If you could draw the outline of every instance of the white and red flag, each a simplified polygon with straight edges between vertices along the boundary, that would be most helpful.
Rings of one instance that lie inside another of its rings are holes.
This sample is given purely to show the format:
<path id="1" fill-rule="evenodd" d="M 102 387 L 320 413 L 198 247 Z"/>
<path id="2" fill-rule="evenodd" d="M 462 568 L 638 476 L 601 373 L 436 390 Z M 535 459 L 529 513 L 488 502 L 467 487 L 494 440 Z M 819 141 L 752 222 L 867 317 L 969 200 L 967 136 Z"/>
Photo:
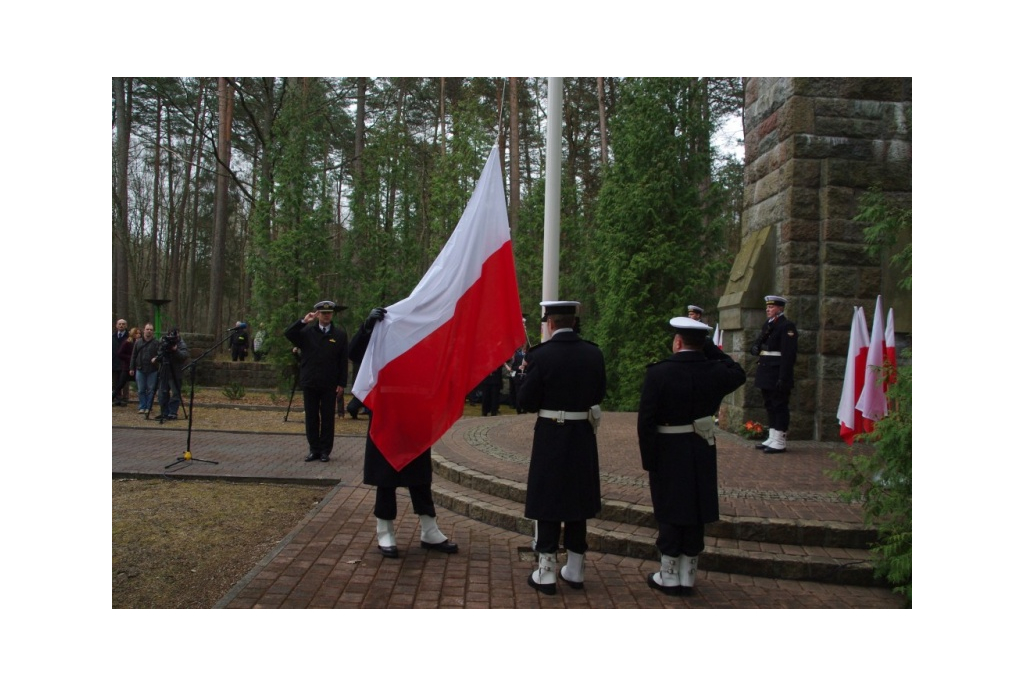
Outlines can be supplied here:
<path id="1" fill-rule="evenodd" d="M 867 356 L 864 386 L 855 407 L 863 413 L 865 432 L 872 432 L 875 422 L 887 415 L 887 402 L 884 390 L 880 381 L 884 376 L 884 368 L 885 351 L 884 338 L 885 334 L 882 311 L 882 299 L 880 294 L 877 299 L 873 320 L 871 335 Z"/>
<path id="2" fill-rule="evenodd" d="M 843 387 L 837 416 L 840 424 L 840 438 L 851 445 L 856 435 L 865 432 L 862 413 L 855 407 L 864 385 L 869 339 L 865 315 L 862 307 L 855 307 L 851 326 L 850 339 Z"/>
<path id="3" fill-rule="evenodd" d="M 719 326 L 716 322 L 716 326 L 712 338 L 713 342 L 719 349 L 723 349 L 723 332 L 719 328 Z"/>
<path id="4" fill-rule="evenodd" d="M 884 357 L 889 370 L 883 387 L 887 391 L 889 386 L 895 383 L 897 378 L 897 353 L 895 340 L 894 317 L 892 307 L 888 312 L 885 331 L 884 352 Z"/>
<path id="5" fill-rule="evenodd" d="M 469 203 L 446 245 L 408 298 L 387 307 L 387 316 L 375 326 L 352 391 L 373 413 L 370 438 L 393 467 L 398 471 L 434 444 L 463 414 L 465 397 L 487 375 L 512 356 L 525 340 L 498 149 L 493 147 Z"/>

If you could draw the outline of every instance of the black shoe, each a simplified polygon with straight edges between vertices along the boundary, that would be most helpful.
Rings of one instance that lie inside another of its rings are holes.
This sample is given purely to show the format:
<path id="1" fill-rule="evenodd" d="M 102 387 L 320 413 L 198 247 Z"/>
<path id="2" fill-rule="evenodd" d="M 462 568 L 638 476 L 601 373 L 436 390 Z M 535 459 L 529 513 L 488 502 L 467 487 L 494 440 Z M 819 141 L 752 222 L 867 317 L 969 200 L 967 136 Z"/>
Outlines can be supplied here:
<path id="1" fill-rule="evenodd" d="M 165 420 L 177 420 L 178 417 L 175 415 L 167 415 L 162 417 L 164 421 Z"/>
<path id="2" fill-rule="evenodd" d="M 311 462 L 320 460 L 320 456 L 316 452 L 310 451 L 306 458 L 303 460 L 306 462 Z"/>
<path id="3" fill-rule="evenodd" d="M 570 580 L 565 577 L 561 569 L 560 568 L 558 574 L 562 581 L 568 584 L 571 588 L 579 590 L 579 589 L 583 589 L 584 585 L 583 582 L 573 581 Z"/>
<path id="4" fill-rule="evenodd" d="M 556 583 L 545 584 L 537 583 L 533 578 L 533 572 L 528 577 L 528 584 L 533 588 L 544 594 L 551 595 L 556 595 Z"/>
<path id="5" fill-rule="evenodd" d="M 321 462 L 327 462 L 331 461 L 329 455 L 325 453 L 326 454 L 321 454 L 320 453 L 319 458 Z"/>
<path id="6" fill-rule="evenodd" d="M 387 558 L 399 558 L 397 547 L 393 546 L 384 546 L 378 545 L 378 549 L 382 555 Z"/>
<path id="7" fill-rule="evenodd" d="M 754 449 L 761 450 L 765 450 L 767 446 L 762 443 L 760 443 L 756 445 L 755 444 Z"/>
<path id="8" fill-rule="evenodd" d="M 781 448 L 765 447 L 763 451 L 766 454 L 777 454 L 786 452 L 786 448 Z"/>
<path id="9" fill-rule="evenodd" d="M 676 596 L 684 594 L 682 586 L 664 586 L 657 583 L 654 579 L 655 573 L 652 573 L 647 576 L 647 582 L 648 586 L 669 595 Z"/>
<path id="10" fill-rule="evenodd" d="M 358 416 L 357 412 L 353 411 L 348 412 L 352 419 L 357 420 L 358 420 Z"/>
<path id="11" fill-rule="evenodd" d="M 430 549 L 450 554 L 458 552 L 458 545 L 448 540 L 438 543 L 429 543 L 421 540 L 421 547 L 425 549 Z"/>

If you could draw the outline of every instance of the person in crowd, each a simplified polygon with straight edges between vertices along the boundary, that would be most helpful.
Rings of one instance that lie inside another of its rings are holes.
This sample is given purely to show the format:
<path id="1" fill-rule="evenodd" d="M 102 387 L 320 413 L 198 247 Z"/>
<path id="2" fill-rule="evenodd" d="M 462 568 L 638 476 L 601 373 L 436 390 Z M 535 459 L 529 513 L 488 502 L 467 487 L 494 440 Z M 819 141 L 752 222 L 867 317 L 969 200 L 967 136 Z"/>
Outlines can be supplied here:
<path id="1" fill-rule="evenodd" d="M 177 328 L 171 328 L 160 340 L 154 362 L 159 365 L 158 375 L 159 383 L 159 396 L 160 414 L 157 418 L 161 421 L 178 419 L 177 412 L 182 402 L 181 387 L 185 362 L 189 359 L 189 353 L 187 345 L 181 337 Z"/>
<path id="2" fill-rule="evenodd" d="M 499 366 L 485 377 L 480 385 L 482 391 L 481 416 L 498 416 L 503 378 L 502 373 L 503 366 Z"/>
<path id="3" fill-rule="evenodd" d="M 247 356 L 250 343 L 249 332 L 248 326 L 245 322 L 237 321 L 234 329 L 229 341 L 231 357 L 231 361 L 245 361 Z"/>
<path id="4" fill-rule="evenodd" d="M 141 337 L 133 346 L 129 370 L 129 374 L 136 382 L 139 398 L 138 414 L 146 414 L 150 412 L 157 389 L 157 381 L 158 367 L 156 361 L 158 357 L 159 342 L 155 337 L 153 324 L 148 322 L 144 325 Z"/>
<path id="5" fill-rule="evenodd" d="M 141 333 L 137 327 L 133 327 L 123 341 L 118 351 L 118 355 L 121 365 L 120 377 L 118 383 L 114 388 L 112 397 L 116 406 L 127 406 L 127 400 L 129 396 L 129 383 L 132 378 L 130 372 L 130 368 L 133 349 L 135 341 L 139 339 Z"/>
<path id="6" fill-rule="evenodd" d="M 266 331 L 263 324 L 259 324 L 259 327 L 253 337 L 252 345 L 254 361 L 256 362 L 260 362 L 267 352 L 266 348 L 267 344 L 266 337 Z"/>
<path id="7" fill-rule="evenodd" d="M 305 462 L 329 462 L 334 442 L 336 401 L 343 395 L 347 380 L 348 366 L 347 362 L 348 338 L 345 330 L 333 322 L 334 313 L 347 308 L 329 300 L 323 300 L 314 305 L 313 310 L 291 325 L 283 334 L 299 351 L 299 384 L 302 388 L 305 418 L 305 431 L 309 449 Z"/>
<path id="8" fill-rule="evenodd" d="M 404 487 L 408 489 L 414 513 L 418 516 L 420 524 L 420 540 L 422 548 L 449 554 L 458 553 L 458 545 L 447 538 L 438 527 L 435 507 L 431 491 L 432 471 L 429 447 L 399 471 L 393 467 L 370 437 L 374 412 L 369 410 L 369 423 L 365 446 L 363 483 L 376 487 L 374 509 L 378 550 L 385 558 L 399 558 L 396 540 L 394 522 L 397 517 L 397 487 Z M 348 356 L 355 365 L 361 364 L 376 325 L 385 319 L 388 310 L 376 306 L 353 336 Z"/>
<path id="9" fill-rule="evenodd" d="M 126 319 L 118 319 L 115 325 L 115 330 L 113 334 L 112 355 L 112 390 L 118 387 L 121 375 L 122 364 L 118 355 L 121 345 L 128 336 L 128 325 Z M 127 404 L 127 393 L 122 387 L 122 390 L 114 394 L 113 404 L 123 406 Z"/>
<path id="10" fill-rule="evenodd" d="M 768 417 L 769 435 L 765 441 L 755 447 L 769 454 L 786 452 L 790 415 L 789 402 L 794 383 L 794 373 L 798 342 L 797 326 L 785 316 L 786 298 L 769 294 L 765 299 L 766 320 L 750 352 L 758 358 L 754 384 L 761 392 Z"/>
<path id="11" fill-rule="evenodd" d="M 578 326 L 579 303 L 574 301 L 547 301 L 541 303 L 547 340 L 531 349 L 525 358 L 523 380 L 518 392 L 519 405 L 526 412 L 537 412 L 527 485 L 525 516 L 536 521 L 535 551 L 538 555 L 538 567 L 528 578 L 528 585 L 545 594 L 556 594 L 555 563 L 563 523 L 567 562 L 557 575 L 573 589 L 583 588 L 587 521 L 600 511 L 600 480 L 596 431 L 607 382 L 604 357 L 597 345 L 582 338 L 573 328 Z"/>
<path id="12" fill-rule="evenodd" d="M 516 350 L 512 358 L 504 365 L 509 375 L 509 406 L 516 410 L 517 414 L 522 414 L 523 410 L 518 406 L 518 389 L 521 384 L 522 378 L 522 369 L 525 356 L 529 349 L 528 343 L 524 343 L 522 346 Z"/>
<path id="13" fill-rule="evenodd" d="M 671 357 L 648 366 L 641 391 L 637 427 L 642 466 L 648 473 L 655 518 L 658 524 L 657 548 L 661 554 L 661 570 L 649 575 L 647 582 L 650 587 L 671 595 L 691 593 L 695 583 L 698 554 L 704 550 L 704 525 L 719 520 L 719 512 L 714 415 L 723 398 L 744 384 L 746 375 L 741 366 L 729 357 L 709 359 L 704 352 L 709 326 L 689 317 L 675 317 L 669 323 L 674 332 Z"/>

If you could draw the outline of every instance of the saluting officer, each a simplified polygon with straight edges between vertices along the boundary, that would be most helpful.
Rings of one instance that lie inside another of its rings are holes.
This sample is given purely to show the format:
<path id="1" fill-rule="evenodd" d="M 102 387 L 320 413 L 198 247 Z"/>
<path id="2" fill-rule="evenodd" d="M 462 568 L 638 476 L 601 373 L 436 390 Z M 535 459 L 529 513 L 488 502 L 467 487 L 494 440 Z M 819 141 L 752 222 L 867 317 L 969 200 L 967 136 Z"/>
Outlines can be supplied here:
<path id="1" fill-rule="evenodd" d="M 299 382 L 303 392 L 305 420 L 305 429 L 309 450 L 305 462 L 319 461 L 328 462 L 333 446 L 335 429 L 334 416 L 335 403 L 343 394 L 348 375 L 348 339 L 345 330 L 332 322 L 334 313 L 347 308 L 327 299 L 315 304 L 313 310 L 291 325 L 283 334 L 301 352 Z"/>
<path id="2" fill-rule="evenodd" d="M 790 419 L 789 401 L 793 386 L 798 334 L 795 324 L 785 317 L 786 298 L 773 295 L 765 296 L 767 319 L 757 340 L 750 350 L 751 354 L 759 358 L 755 376 L 755 387 L 761 389 L 769 424 L 769 437 L 756 449 L 763 449 L 766 454 L 786 452 L 786 442 Z"/>
<path id="3" fill-rule="evenodd" d="M 555 561 L 563 521 L 565 525 L 564 545 L 568 556 L 567 564 L 560 569 L 559 576 L 574 589 L 583 588 L 587 519 L 597 515 L 601 505 L 596 426 L 606 389 L 605 359 L 597 345 L 581 338 L 573 329 L 579 313 L 579 303 L 574 301 L 546 301 L 541 303 L 548 339 L 530 350 L 525 357 L 523 381 L 518 391 L 519 406 L 526 412 L 538 412 L 528 476 L 525 516 L 538 522 L 535 549 L 539 556 L 538 569 L 527 579 L 530 586 L 545 594 L 554 594 L 556 590 Z"/>
<path id="4" fill-rule="evenodd" d="M 714 415 L 723 398 L 744 384 L 746 375 L 741 366 L 725 355 L 710 360 L 703 352 L 710 327 L 688 317 L 675 317 L 669 323 L 674 332 L 671 357 L 648 366 L 641 393 L 637 427 L 642 466 L 648 472 L 654 513 L 658 526 L 657 547 L 661 553 L 661 570 L 648 576 L 648 586 L 669 594 L 691 593 L 694 585 L 698 554 L 704 549 L 704 525 L 719 520 L 717 461 L 714 432 Z"/>

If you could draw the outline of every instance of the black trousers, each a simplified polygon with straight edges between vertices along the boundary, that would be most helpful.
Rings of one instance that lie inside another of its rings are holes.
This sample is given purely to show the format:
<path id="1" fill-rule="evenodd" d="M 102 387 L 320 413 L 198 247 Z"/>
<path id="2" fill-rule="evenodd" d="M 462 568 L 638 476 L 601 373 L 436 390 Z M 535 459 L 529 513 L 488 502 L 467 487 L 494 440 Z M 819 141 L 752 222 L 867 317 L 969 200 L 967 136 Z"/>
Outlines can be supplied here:
<path id="1" fill-rule="evenodd" d="M 541 553 L 557 553 L 562 521 L 537 521 L 537 533 L 536 552 Z M 564 522 L 565 530 L 565 548 L 570 551 L 581 554 L 585 553 L 588 548 L 586 541 L 587 524 L 585 519 L 578 521 L 568 521 Z"/>
<path id="2" fill-rule="evenodd" d="M 784 432 L 788 431 L 790 420 L 789 402 L 791 391 L 790 389 L 773 388 L 775 389 L 762 389 L 762 394 L 768 418 L 769 427 Z"/>
<path id="3" fill-rule="evenodd" d="M 377 486 L 374 510 L 374 517 L 385 520 L 394 520 L 397 516 L 397 506 L 396 487 L 385 487 Z M 436 517 L 436 512 L 432 496 L 430 484 L 409 486 L 408 488 L 414 511 L 417 515 L 424 515 Z"/>
<path id="4" fill-rule="evenodd" d="M 305 417 L 305 431 L 310 451 L 318 454 L 329 455 L 333 448 L 335 425 L 335 416 L 336 388 L 303 388 L 303 398 Z"/>
<path id="5" fill-rule="evenodd" d="M 704 550 L 704 524 L 688 525 L 681 525 L 659 522 L 659 532 L 656 542 L 656 546 L 661 554 L 672 557 L 677 557 L 684 554 L 688 556 L 694 557 Z"/>

